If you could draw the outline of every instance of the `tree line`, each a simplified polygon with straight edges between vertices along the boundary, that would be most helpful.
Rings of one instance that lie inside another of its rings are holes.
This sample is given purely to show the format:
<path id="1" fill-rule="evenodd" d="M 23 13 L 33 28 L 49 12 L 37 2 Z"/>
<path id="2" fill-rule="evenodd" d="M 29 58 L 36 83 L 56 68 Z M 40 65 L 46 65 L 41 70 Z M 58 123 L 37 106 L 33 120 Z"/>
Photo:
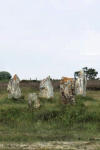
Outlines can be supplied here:
<path id="1" fill-rule="evenodd" d="M 98 72 L 93 68 L 84 67 L 83 69 L 86 74 L 87 80 L 93 80 L 98 79 L 99 81 L 100 78 L 97 78 Z M 1 71 L 0 74 L 0 81 L 7 80 L 11 79 L 12 77 L 12 76 L 9 72 L 5 71 Z M 75 73 L 75 77 L 79 77 L 78 76 L 79 71 L 76 71 Z"/>

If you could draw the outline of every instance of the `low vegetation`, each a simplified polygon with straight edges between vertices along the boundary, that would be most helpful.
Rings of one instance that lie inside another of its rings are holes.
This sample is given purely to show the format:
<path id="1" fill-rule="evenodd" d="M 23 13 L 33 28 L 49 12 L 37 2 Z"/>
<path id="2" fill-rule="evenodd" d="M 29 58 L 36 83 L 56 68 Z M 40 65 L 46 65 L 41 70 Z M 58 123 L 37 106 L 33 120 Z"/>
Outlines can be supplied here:
<path id="1" fill-rule="evenodd" d="M 30 92 L 34 92 L 34 89 L 24 88 L 22 90 L 24 97 L 25 98 L 18 101 L 16 101 L 12 99 L 9 100 L 7 97 L 7 92 L 5 91 L 1 91 L 0 94 L 0 141 L 3 142 L 23 142 L 44 141 L 61 141 L 86 140 L 90 140 L 100 138 L 100 91 L 88 91 L 86 97 L 78 96 L 76 98 L 76 104 L 74 105 L 64 105 L 61 103 L 61 99 L 59 91 L 55 92 L 55 96 L 54 99 L 47 100 L 47 99 L 40 99 L 41 105 L 40 109 L 35 109 L 31 112 L 28 108 L 27 101 L 27 94 Z"/>

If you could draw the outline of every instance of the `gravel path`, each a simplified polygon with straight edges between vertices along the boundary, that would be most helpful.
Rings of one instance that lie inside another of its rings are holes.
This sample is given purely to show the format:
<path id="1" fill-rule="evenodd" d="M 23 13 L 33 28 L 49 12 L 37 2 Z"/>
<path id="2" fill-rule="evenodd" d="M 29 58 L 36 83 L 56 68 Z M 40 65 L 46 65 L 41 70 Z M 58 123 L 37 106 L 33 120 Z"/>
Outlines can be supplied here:
<path id="1" fill-rule="evenodd" d="M 61 142 L 57 141 L 59 142 L 38 142 L 30 144 L 29 143 L 25 144 L 20 144 L 12 143 L 14 144 L 9 143 L 11 144 L 4 143 L 2 144 L 1 142 L 0 146 L 0 150 L 6 150 L 4 149 L 9 150 L 100 150 L 100 141 L 98 142 L 92 142 L 94 141 L 87 142 L 83 141 L 85 142 L 81 141 L 83 142 L 79 141 L 81 142 L 63 142 L 59 141 Z"/>

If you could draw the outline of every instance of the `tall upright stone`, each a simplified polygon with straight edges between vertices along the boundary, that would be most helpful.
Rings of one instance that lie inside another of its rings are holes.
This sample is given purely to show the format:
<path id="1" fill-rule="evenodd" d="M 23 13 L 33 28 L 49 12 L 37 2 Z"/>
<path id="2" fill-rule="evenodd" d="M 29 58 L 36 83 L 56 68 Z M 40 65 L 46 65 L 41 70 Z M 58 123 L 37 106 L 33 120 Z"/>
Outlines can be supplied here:
<path id="1" fill-rule="evenodd" d="M 47 77 L 47 78 L 41 81 L 40 86 L 40 92 L 39 97 L 44 98 L 45 98 L 49 99 L 54 97 L 53 87 L 50 79 L 50 76 Z"/>
<path id="2" fill-rule="evenodd" d="M 32 110 L 33 108 L 37 108 L 36 109 L 40 107 L 40 102 L 38 97 L 36 93 L 29 93 L 28 96 L 28 105 L 30 110 Z"/>
<path id="3" fill-rule="evenodd" d="M 86 96 L 86 92 L 87 80 L 86 75 L 83 69 L 79 72 L 78 77 L 75 82 L 75 91 L 76 95 L 79 95 Z"/>
<path id="4" fill-rule="evenodd" d="M 74 79 L 72 78 L 63 77 L 60 82 L 60 90 L 62 101 L 64 104 L 68 104 L 68 103 L 72 104 L 75 103 L 75 92 Z"/>
<path id="5" fill-rule="evenodd" d="M 8 97 L 9 98 L 19 99 L 21 96 L 21 91 L 19 85 L 20 81 L 19 77 L 15 74 L 13 78 L 11 79 L 10 80 L 8 84 L 7 91 L 9 92 Z"/>

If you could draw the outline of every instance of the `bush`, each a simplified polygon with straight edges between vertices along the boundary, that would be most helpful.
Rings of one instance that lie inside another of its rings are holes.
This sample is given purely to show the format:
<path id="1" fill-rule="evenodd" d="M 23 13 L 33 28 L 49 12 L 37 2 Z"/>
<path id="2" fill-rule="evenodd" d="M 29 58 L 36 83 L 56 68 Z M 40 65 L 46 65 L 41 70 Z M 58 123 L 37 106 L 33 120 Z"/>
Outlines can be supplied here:
<path id="1" fill-rule="evenodd" d="M 0 72 L 0 80 L 8 80 L 12 78 L 10 77 L 12 77 L 10 73 L 5 71 L 1 71 L 3 72 Z"/>

